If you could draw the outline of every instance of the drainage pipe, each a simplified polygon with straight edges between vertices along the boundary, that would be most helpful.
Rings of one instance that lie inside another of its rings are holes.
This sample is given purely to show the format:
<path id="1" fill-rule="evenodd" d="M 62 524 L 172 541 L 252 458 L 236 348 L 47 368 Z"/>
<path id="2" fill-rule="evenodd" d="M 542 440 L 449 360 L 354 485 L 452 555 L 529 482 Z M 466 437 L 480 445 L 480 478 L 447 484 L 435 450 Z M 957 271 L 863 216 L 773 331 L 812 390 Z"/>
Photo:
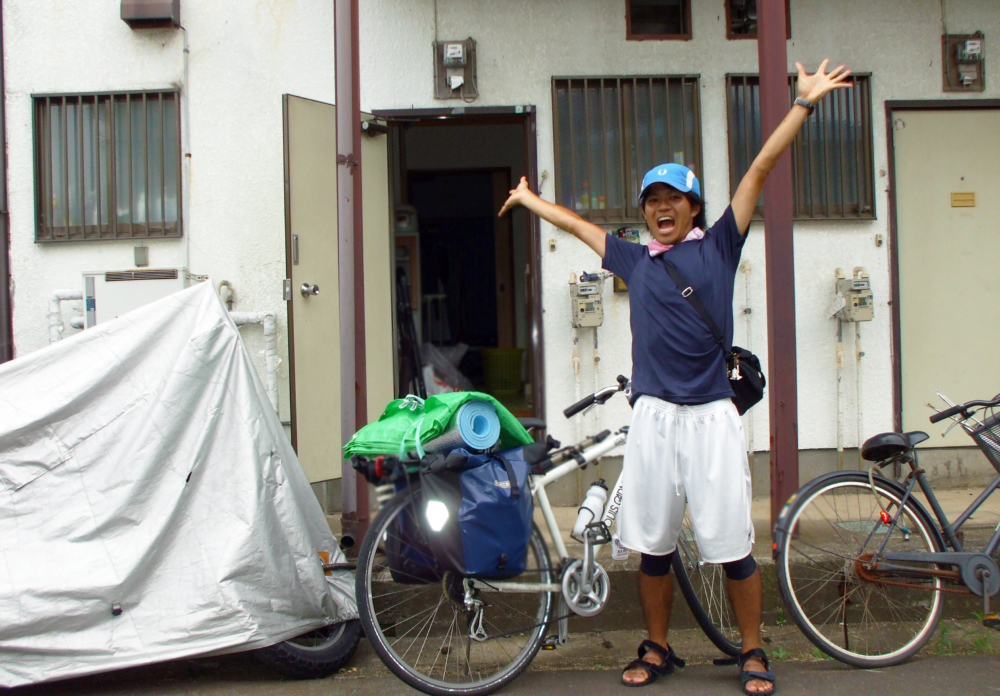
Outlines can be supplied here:
<path id="1" fill-rule="evenodd" d="M 64 330 L 61 313 L 61 304 L 63 301 L 78 300 L 83 300 L 83 290 L 55 290 L 50 296 L 49 301 L 49 340 L 50 344 L 58 341 L 62 338 L 62 334 Z"/>
<path id="2" fill-rule="evenodd" d="M 0 363 L 11 360 L 13 356 L 12 303 L 9 244 L 9 221 L 7 191 L 7 166 L 6 147 L 0 156 L 4 160 L 0 164 Z M 3 33 L 3 24 L 2 7 L 0 7 L 0 143 L 6 143 L 6 124 Z"/>
<path id="3" fill-rule="evenodd" d="M 277 368 L 279 360 L 277 354 L 277 328 L 276 315 L 271 312 L 230 312 L 230 316 L 237 326 L 249 324 L 263 324 L 265 347 L 265 387 L 268 398 L 276 413 L 278 412 Z"/>

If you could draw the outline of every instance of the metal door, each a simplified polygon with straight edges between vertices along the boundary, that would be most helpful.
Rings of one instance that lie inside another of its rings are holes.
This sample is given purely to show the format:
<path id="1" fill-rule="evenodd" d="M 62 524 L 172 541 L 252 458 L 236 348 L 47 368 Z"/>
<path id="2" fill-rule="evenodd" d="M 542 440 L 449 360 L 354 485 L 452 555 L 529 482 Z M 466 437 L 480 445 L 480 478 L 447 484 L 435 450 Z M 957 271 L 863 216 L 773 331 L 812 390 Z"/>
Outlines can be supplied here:
<path id="1" fill-rule="evenodd" d="M 287 276 L 290 280 L 289 329 L 290 388 L 293 443 L 310 482 L 341 478 L 340 435 L 340 361 L 338 269 L 336 109 L 333 105 L 287 95 L 284 99 L 285 182 Z"/>
<path id="2" fill-rule="evenodd" d="M 988 398 L 1000 391 L 1000 362 L 992 358 L 1000 341 L 1000 321 L 996 320 L 1000 299 L 996 260 L 1000 257 L 1000 235 L 995 227 L 1000 216 L 1000 156 L 1000 110 L 942 110 L 896 111 L 893 117 L 896 197 L 902 420 L 904 430 L 929 430 L 927 401 L 941 405 L 934 392 L 939 389 L 957 402 Z M 969 438 L 956 427 L 945 440 L 935 436 L 932 442 L 935 446 L 971 446 Z"/>
<path id="3" fill-rule="evenodd" d="M 292 431 L 293 443 L 310 482 L 341 478 L 339 289 L 338 270 L 336 110 L 332 105 L 288 95 L 284 96 L 287 276 L 290 280 L 289 337 Z M 362 168 L 368 422 L 376 420 L 393 396 L 394 354 L 393 346 L 390 241 L 391 235 L 387 140 L 384 135 L 362 136 Z"/>

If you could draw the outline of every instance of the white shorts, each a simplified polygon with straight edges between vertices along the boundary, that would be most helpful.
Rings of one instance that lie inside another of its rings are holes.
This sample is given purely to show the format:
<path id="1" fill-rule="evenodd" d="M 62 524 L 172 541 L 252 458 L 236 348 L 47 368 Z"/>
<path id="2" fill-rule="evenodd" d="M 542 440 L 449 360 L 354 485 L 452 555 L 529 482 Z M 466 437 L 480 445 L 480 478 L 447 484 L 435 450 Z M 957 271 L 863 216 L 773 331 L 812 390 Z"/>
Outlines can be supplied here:
<path id="1" fill-rule="evenodd" d="M 665 555 L 674 551 L 684 518 L 686 495 L 697 543 L 702 559 L 713 564 L 740 560 L 750 554 L 754 539 L 751 511 L 751 479 L 741 420 L 733 403 L 729 398 L 705 404 L 688 406 L 674 404 L 649 396 L 641 396 L 636 402 L 624 454 L 623 497 L 618 527 L 621 544 L 632 550 L 654 555 Z"/>

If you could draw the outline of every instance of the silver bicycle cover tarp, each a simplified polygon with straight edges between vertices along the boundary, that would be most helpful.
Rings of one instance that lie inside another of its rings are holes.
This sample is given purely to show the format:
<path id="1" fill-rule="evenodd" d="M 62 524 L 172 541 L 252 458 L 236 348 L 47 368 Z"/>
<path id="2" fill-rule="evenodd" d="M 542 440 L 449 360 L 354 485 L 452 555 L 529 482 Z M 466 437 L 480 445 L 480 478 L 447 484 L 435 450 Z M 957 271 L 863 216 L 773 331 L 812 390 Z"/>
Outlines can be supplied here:
<path id="1" fill-rule="evenodd" d="M 262 648 L 329 623 L 357 617 L 353 577 L 347 570 L 325 576 L 320 553 L 339 563 L 345 561 L 239 335 L 210 282 L 205 282 L 0 366 L 0 686 L 8 687 L 116 669 L 170 659 Z"/>

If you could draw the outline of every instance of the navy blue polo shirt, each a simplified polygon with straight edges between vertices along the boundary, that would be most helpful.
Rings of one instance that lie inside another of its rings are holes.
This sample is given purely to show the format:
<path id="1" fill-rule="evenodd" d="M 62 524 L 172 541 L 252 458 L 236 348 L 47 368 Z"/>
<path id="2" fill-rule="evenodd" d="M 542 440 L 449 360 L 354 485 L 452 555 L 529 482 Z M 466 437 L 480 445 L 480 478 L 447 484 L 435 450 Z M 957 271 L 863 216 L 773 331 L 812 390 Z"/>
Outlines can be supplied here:
<path id="1" fill-rule="evenodd" d="M 701 404 L 733 396 L 726 371 L 723 353 L 708 326 L 669 276 L 662 261 L 649 255 L 647 247 L 608 235 L 603 266 L 628 284 L 633 363 L 632 380 L 633 403 L 640 395 L 649 395 L 677 404 Z M 723 333 L 727 345 L 732 345 L 734 281 L 745 237 L 739 233 L 733 212 L 730 206 L 701 240 L 682 242 L 663 254 L 691 285 Z"/>

